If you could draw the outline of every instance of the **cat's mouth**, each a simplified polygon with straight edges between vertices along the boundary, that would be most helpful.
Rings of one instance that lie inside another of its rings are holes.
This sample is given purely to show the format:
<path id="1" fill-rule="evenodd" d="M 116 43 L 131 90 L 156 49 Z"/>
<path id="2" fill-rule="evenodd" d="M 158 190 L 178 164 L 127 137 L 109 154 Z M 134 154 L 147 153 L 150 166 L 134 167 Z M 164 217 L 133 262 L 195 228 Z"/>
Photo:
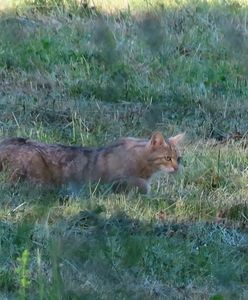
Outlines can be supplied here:
<path id="1" fill-rule="evenodd" d="M 170 167 L 161 166 L 160 169 L 162 171 L 168 173 L 173 173 L 177 172 L 178 168 Z"/>

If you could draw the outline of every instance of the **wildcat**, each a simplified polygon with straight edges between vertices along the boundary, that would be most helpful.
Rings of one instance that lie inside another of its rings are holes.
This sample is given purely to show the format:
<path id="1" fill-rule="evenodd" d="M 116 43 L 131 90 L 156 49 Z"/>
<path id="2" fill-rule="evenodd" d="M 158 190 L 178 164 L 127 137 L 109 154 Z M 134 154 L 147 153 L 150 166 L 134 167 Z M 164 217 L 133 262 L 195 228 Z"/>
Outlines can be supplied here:
<path id="1" fill-rule="evenodd" d="M 165 140 L 163 136 L 160 132 L 154 132 L 149 140 L 133 138 L 123 138 L 110 145 L 98 148 L 91 148 L 79 146 L 68 146 L 56 144 L 47 144 L 32 140 L 23 138 L 4 138 L 0 144 L 0 171 L 5 170 L 8 172 L 10 182 L 14 183 L 24 179 L 32 183 L 44 186 L 54 186 L 71 185 L 79 187 L 86 183 L 93 182 L 112 183 L 116 184 L 120 187 L 126 185 L 130 188 L 138 188 L 138 192 L 145 193 L 149 192 L 151 179 L 153 175 L 159 171 L 170 173 L 177 172 L 180 161 L 180 156 L 176 145 L 183 139 L 183 134 L 176 135 Z"/>

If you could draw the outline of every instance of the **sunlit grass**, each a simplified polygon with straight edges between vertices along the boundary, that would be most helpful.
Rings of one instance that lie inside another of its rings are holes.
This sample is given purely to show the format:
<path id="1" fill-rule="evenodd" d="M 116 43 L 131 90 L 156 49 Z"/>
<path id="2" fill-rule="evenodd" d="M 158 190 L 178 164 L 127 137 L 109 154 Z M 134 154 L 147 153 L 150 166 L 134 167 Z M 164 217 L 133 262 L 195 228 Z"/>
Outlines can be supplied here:
<path id="1" fill-rule="evenodd" d="M 248 6 L 247 0 L 240 0 L 227 2 L 223 0 L 224 1 L 212 0 L 203 0 L 199 1 L 185 0 L 180 1 L 172 0 L 124 0 L 91 0 L 83 2 L 78 0 L 62 0 L 64 1 L 56 0 L 49 0 L 45 2 L 41 0 L 2 0 L 0 4 L 0 11 L 6 11 L 16 9 L 21 9 L 27 7 L 35 7 L 43 9 L 46 8 L 57 7 L 58 11 L 60 11 L 60 6 L 66 9 L 70 8 L 74 8 L 82 6 L 85 8 L 94 8 L 103 12 L 112 13 L 116 13 L 122 11 L 137 12 L 140 10 L 146 11 L 160 9 L 162 8 L 167 9 L 181 9 L 188 6 L 192 8 L 195 4 L 200 7 L 209 6 L 209 8 L 214 7 L 220 7 L 224 5 L 230 8 L 230 10 L 237 11 Z"/>

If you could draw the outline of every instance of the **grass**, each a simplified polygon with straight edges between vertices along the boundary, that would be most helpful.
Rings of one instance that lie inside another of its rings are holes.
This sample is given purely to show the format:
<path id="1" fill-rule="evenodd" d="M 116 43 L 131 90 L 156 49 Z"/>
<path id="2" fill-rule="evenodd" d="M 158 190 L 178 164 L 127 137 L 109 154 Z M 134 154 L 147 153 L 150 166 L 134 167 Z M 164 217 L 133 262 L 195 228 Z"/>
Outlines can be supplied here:
<path id="1" fill-rule="evenodd" d="M 247 145 L 247 16 L 248 8 L 245 1 L 111 1 L 88 1 L 81 5 L 74 1 L 32 0 L 27 1 L 7 1 L 0 5 L 0 132 L 0 136 L 25 136 L 51 143 L 79 144 L 96 146 L 106 144 L 121 136 L 148 137 L 153 130 L 161 130 L 167 137 L 186 130 L 187 140 L 184 147 L 183 169 L 180 174 L 154 181 L 151 194 L 147 196 L 134 194 L 116 195 L 101 187 L 90 186 L 77 197 L 65 197 L 62 191 L 50 192 L 23 185 L 10 188 L 0 173 L 0 299 L 241 299 L 248 299 L 248 266 Z"/>

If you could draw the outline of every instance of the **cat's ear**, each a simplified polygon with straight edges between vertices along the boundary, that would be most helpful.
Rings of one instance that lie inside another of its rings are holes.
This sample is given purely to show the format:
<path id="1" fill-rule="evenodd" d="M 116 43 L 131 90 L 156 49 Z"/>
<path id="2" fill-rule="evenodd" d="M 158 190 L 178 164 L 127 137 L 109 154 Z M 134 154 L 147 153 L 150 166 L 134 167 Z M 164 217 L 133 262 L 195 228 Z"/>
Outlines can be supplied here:
<path id="1" fill-rule="evenodd" d="M 160 132 L 154 132 L 151 137 L 147 144 L 147 146 L 154 149 L 159 147 L 163 145 L 165 145 L 165 140 L 163 136 Z"/>
<path id="2" fill-rule="evenodd" d="M 173 137 L 171 137 L 168 139 L 170 143 L 172 143 L 174 145 L 180 144 L 182 141 L 183 143 L 183 141 L 185 137 L 185 133 L 180 133 L 182 134 L 179 134 Z"/>

